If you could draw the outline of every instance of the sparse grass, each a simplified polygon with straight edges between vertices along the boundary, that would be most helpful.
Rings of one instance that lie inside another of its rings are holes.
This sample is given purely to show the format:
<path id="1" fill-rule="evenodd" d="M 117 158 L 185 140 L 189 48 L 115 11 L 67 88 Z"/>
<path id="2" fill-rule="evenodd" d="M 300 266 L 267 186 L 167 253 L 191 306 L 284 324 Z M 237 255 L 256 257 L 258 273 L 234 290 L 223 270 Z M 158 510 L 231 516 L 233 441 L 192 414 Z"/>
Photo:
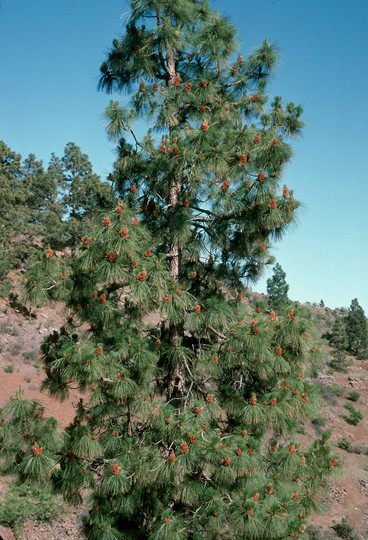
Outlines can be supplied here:
<path id="1" fill-rule="evenodd" d="M 31 363 L 35 362 L 38 358 L 38 351 L 34 350 L 31 351 L 23 352 L 22 355 L 26 363 Z"/>
<path id="2" fill-rule="evenodd" d="M 368 456 L 368 445 L 366 444 L 361 443 L 353 446 L 348 450 L 350 453 L 354 453 L 360 455 L 364 455 Z"/>
<path id="3" fill-rule="evenodd" d="M 4 322 L 0 324 L 0 334 L 6 334 L 15 336 L 18 335 L 18 330 L 12 324 L 5 322 Z"/>
<path id="4" fill-rule="evenodd" d="M 337 383 L 333 383 L 330 387 L 331 391 L 337 396 L 340 397 L 344 394 L 345 388 L 344 390 L 344 386 L 340 385 Z"/>
<path id="5" fill-rule="evenodd" d="M 336 397 L 337 397 L 339 391 L 340 385 L 329 385 L 322 381 L 318 380 L 314 382 L 314 386 L 316 387 L 319 392 L 320 396 L 328 403 L 332 404 L 333 405 L 337 405 L 337 401 Z"/>
<path id="6" fill-rule="evenodd" d="M 22 352 L 22 348 L 23 348 L 22 344 L 18 342 L 14 342 L 8 349 L 9 351 L 12 356 L 17 356 Z"/>

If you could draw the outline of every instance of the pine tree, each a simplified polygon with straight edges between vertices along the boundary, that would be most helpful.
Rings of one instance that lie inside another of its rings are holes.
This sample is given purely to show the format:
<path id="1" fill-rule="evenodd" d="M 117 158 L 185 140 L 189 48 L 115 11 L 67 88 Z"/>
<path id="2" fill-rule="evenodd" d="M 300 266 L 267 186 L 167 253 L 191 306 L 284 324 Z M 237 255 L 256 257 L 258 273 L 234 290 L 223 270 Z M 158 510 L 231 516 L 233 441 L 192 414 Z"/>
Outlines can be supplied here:
<path id="1" fill-rule="evenodd" d="M 353 299 L 350 306 L 346 320 L 346 329 L 348 340 L 348 346 L 347 351 L 361 359 L 366 358 L 368 353 L 368 333 L 367 320 L 363 309 L 359 304 L 358 299 Z"/>
<path id="2" fill-rule="evenodd" d="M 342 352 L 346 352 L 349 347 L 349 340 L 347 332 L 347 319 L 346 315 L 340 314 L 336 318 L 332 327 L 331 333 L 329 336 L 329 341 L 332 347 L 338 351 Z"/>
<path id="3" fill-rule="evenodd" d="M 267 291 L 269 298 L 269 303 L 271 307 L 277 311 L 281 311 L 283 309 L 287 307 L 290 302 L 287 295 L 288 294 L 289 286 L 286 281 L 286 274 L 278 262 L 273 269 L 273 276 L 267 280 Z"/>
<path id="4" fill-rule="evenodd" d="M 32 237 L 39 236 L 39 241 L 43 242 L 45 246 L 52 245 L 56 247 L 64 247 L 61 241 L 63 224 L 62 226 L 63 208 L 60 199 L 60 191 L 61 187 L 54 176 L 44 169 L 43 162 L 36 159 L 35 154 L 30 154 L 23 162 L 23 177 L 22 182 L 24 186 L 26 194 L 24 203 L 27 213 L 27 236 Z"/>
<path id="5" fill-rule="evenodd" d="M 298 204 L 288 187 L 280 187 L 283 166 L 292 155 L 288 140 L 302 129 L 301 108 L 275 97 L 268 109 L 266 90 L 276 59 L 276 50 L 266 41 L 247 58 L 236 56 L 235 28 L 202 0 L 132 0 L 130 17 L 124 37 L 117 39 L 101 68 L 100 89 L 131 92 L 130 109 L 113 100 L 106 111 L 108 135 L 118 142 L 118 158 L 112 178 L 121 198 L 111 208 L 96 213 L 96 225 L 86 224 L 71 269 L 62 269 L 51 248 L 46 250 L 28 276 L 27 288 L 30 298 L 45 298 L 50 287 L 66 300 L 70 313 L 63 327 L 45 339 L 42 349 L 47 376 L 43 386 L 53 395 L 64 400 L 75 383 L 91 397 L 79 402 L 74 421 L 62 437 L 38 409 L 18 395 L 3 411 L 0 442 L 8 460 L 13 452 L 5 450 L 22 440 L 16 460 L 22 478 L 50 479 L 67 500 L 78 501 L 84 488 L 91 490 L 90 511 L 83 524 L 89 540 L 172 540 L 227 539 L 272 540 L 303 537 L 309 512 L 316 507 L 317 491 L 338 462 L 330 453 L 326 436 L 303 448 L 295 439 L 295 428 L 313 413 L 316 398 L 303 369 L 318 353 L 310 323 L 296 307 L 280 315 L 252 309 L 245 299 L 243 283 L 257 279 L 270 258 L 269 247 L 293 221 Z M 133 123 L 141 118 L 150 126 L 146 135 L 139 137 Z M 51 447 L 46 432 L 55 439 Z"/>
<path id="6" fill-rule="evenodd" d="M 4 279 L 11 267 L 19 265 L 22 258 L 22 250 L 16 240 L 17 236 L 24 233 L 24 200 L 26 193 L 21 183 L 22 173 L 21 156 L 13 151 L 2 141 L 0 141 L 0 193 L 2 204 L 2 210 L 0 214 L 0 279 Z"/>
<path id="7" fill-rule="evenodd" d="M 92 165 L 87 155 L 82 153 L 81 150 L 75 143 L 71 142 L 66 145 L 64 150 L 64 154 L 60 161 L 54 159 L 52 169 L 54 173 L 59 179 L 61 202 L 65 210 L 64 222 L 65 226 L 65 243 L 70 246 L 75 247 L 79 242 L 86 220 L 91 219 L 97 209 L 106 206 L 112 202 L 112 195 L 111 186 L 106 182 L 102 182 L 99 176 L 93 172 Z M 61 168 L 58 172 L 58 166 Z"/>
<path id="8" fill-rule="evenodd" d="M 81 221 L 91 219 L 97 209 L 105 206 L 113 200 L 113 193 L 110 184 L 102 181 L 92 170 L 92 166 L 87 155 L 82 153 L 79 147 L 74 143 L 67 143 L 62 159 L 52 155 L 47 171 L 42 163 L 33 153 L 22 161 L 21 157 L 0 141 L 0 191 L 3 204 L 3 211 L 0 217 L 0 276 L 5 277 L 10 269 L 26 265 L 34 251 L 34 245 L 42 242 L 46 246 L 52 245 L 57 249 L 61 249 L 68 245 L 75 246 L 80 239 L 82 227 Z"/>

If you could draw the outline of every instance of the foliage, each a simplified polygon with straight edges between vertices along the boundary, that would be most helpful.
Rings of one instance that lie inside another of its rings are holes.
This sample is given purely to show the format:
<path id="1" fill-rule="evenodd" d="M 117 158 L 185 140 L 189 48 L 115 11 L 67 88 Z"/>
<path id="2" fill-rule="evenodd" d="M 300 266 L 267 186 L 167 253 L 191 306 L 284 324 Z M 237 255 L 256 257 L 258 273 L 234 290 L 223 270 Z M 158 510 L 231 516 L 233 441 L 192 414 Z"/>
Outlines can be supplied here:
<path id="1" fill-rule="evenodd" d="M 367 357 L 368 347 L 368 332 L 367 321 L 363 309 L 359 304 L 357 299 L 353 299 L 351 303 L 346 320 L 346 328 L 348 339 L 348 352 L 356 356 L 360 359 L 363 359 Z"/>
<path id="2" fill-rule="evenodd" d="M 343 539 L 346 540 L 359 540 L 359 538 L 355 532 L 354 529 L 349 523 L 346 518 L 342 518 L 341 522 L 333 525 L 332 528 L 336 533 L 338 537 Z"/>
<path id="3" fill-rule="evenodd" d="M 91 218 L 96 210 L 104 208 L 110 204 L 111 206 L 113 193 L 110 185 L 105 182 L 101 182 L 100 178 L 93 172 L 91 164 L 87 155 L 82 153 L 79 147 L 74 143 L 68 143 L 65 147 L 63 156 L 60 160 L 53 155 L 48 171 L 54 178 L 58 178 L 58 184 L 60 192 L 60 201 L 63 207 L 65 217 L 63 221 L 63 243 L 74 248 L 80 241 L 83 229 L 86 225 L 86 221 Z"/>
<path id="4" fill-rule="evenodd" d="M 54 249 L 62 249 L 68 246 L 74 246 L 76 241 L 80 239 L 80 221 L 91 217 L 96 209 L 103 207 L 112 200 L 112 188 L 108 183 L 102 182 L 98 176 L 92 172 L 92 167 L 87 156 L 73 143 L 68 143 L 65 148 L 64 156 L 60 159 L 53 155 L 46 171 L 42 162 L 32 154 L 22 161 L 20 156 L 7 147 L 5 143 L 0 140 L 0 191 L 3 207 L 0 217 L 0 295 L 5 296 L 10 289 L 6 276 L 11 268 L 24 268 L 35 253 L 37 247 L 52 245 Z"/>
<path id="5" fill-rule="evenodd" d="M 26 520 L 35 519 L 41 521 L 46 521 L 52 518 L 57 514 L 59 503 L 51 491 L 49 486 L 28 485 L 24 483 L 15 482 L 10 485 L 6 495 L 0 499 L 0 523 L 1 523 L 13 528 L 17 528 L 23 524 Z"/>
<path id="6" fill-rule="evenodd" d="M 4 372 L 7 373 L 13 373 L 14 371 L 14 366 L 11 364 L 9 364 L 4 367 Z"/>
<path id="7" fill-rule="evenodd" d="M 274 309 L 277 311 L 284 309 L 290 303 L 287 295 L 289 288 L 289 286 L 286 281 L 286 273 L 282 269 L 281 265 L 277 263 L 273 269 L 273 276 L 267 280 L 267 291 L 269 298 L 269 303 L 272 309 Z"/>
<path id="8" fill-rule="evenodd" d="M 349 413 L 349 415 L 343 415 L 342 418 L 348 423 L 355 426 L 363 419 L 363 413 L 355 408 L 352 404 L 347 404 L 343 407 L 345 407 Z"/>
<path id="9" fill-rule="evenodd" d="M 22 216 L 24 216 L 24 207 L 25 191 L 18 181 L 21 174 L 21 167 L 20 156 L 14 152 L 2 141 L 0 141 L 0 195 L 2 202 L 2 211 L 0 215 L 0 279 L 5 278 L 10 268 L 10 262 L 9 253 L 11 253 L 13 259 L 19 262 L 22 258 L 22 246 L 15 244 L 15 238 L 23 232 L 22 223 Z"/>
<path id="10" fill-rule="evenodd" d="M 348 349 L 348 345 L 349 341 L 348 337 L 346 321 L 346 316 L 340 315 L 336 317 L 331 332 L 328 337 L 330 344 L 339 354 L 343 354 Z"/>
<path id="11" fill-rule="evenodd" d="M 314 526 L 310 526 L 309 528 L 308 526 L 308 540 L 335 540 L 336 536 L 333 531 L 323 530 Z"/>
<path id="12" fill-rule="evenodd" d="M 328 365 L 332 370 L 345 373 L 349 371 L 351 364 L 352 363 L 348 360 L 345 352 L 337 351 L 332 351 L 333 358 L 329 361 Z"/>
<path id="13" fill-rule="evenodd" d="M 347 451 L 351 448 L 351 441 L 345 438 L 342 438 L 337 444 L 339 448 L 340 448 Z"/>
<path id="14" fill-rule="evenodd" d="M 51 248 L 41 250 L 36 264 L 27 275 L 26 291 L 32 302 L 46 301 L 50 294 L 66 301 L 69 313 L 64 325 L 45 339 L 41 349 L 47 376 L 42 388 L 63 401 L 76 383 L 91 399 L 79 401 L 74 422 L 60 433 L 54 420 L 45 418 L 40 406 L 18 395 L 4 408 L 0 447 L 8 467 L 15 466 L 23 479 L 50 481 L 68 501 L 78 502 L 84 489 L 91 490 L 90 511 L 83 524 L 89 540 L 181 540 L 246 538 L 268 540 L 300 537 L 307 528 L 306 518 L 317 505 L 318 490 L 338 464 L 329 447 L 327 434 L 303 447 L 295 441 L 296 430 L 307 418 L 316 416 L 318 405 L 313 387 L 303 371 L 319 354 L 310 319 L 298 305 L 276 313 L 245 302 L 244 284 L 257 279 L 265 265 L 271 263 L 270 246 L 294 221 L 299 204 L 287 186 L 281 187 L 282 170 L 291 156 L 290 139 L 302 129 L 301 108 L 276 97 L 268 107 L 266 89 L 278 55 L 267 40 L 247 58 L 235 56 L 235 31 L 228 21 L 200 0 L 133 0 L 125 36 L 116 40 L 101 69 L 100 88 L 131 93 L 130 109 L 113 100 L 106 111 L 108 135 L 118 142 L 118 157 L 112 179 L 122 198 L 112 204 L 78 221 L 84 232 L 69 260 L 60 260 Z M 143 118 L 150 130 L 139 139 L 134 122 Z"/>
<path id="15" fill-rule="evenodd" d="M 350 391 L 347 397 L 350 401 L 356 402 L 358 401 L 360 397 L 360 393 L 356 391 Z"/>
<path id="16" fill-rule="evenodd" d="M 12 288 L 12 282 L 6 277 L 2 279 L 0 277 L 0 298 L 7 298 Z M 8 265 L 2 267 L 2 270 L 0 267 L 0 275 L 5 273 L 9 267 L 8 268 Z"/>

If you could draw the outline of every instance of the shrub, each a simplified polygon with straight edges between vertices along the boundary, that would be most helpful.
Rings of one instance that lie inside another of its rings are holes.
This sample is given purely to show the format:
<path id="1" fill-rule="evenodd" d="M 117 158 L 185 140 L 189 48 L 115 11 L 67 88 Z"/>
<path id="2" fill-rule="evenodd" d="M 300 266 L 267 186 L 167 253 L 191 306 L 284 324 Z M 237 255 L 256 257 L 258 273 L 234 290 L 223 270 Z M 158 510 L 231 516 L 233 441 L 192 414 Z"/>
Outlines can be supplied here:
<path id="1" fill-rule="evenodd" d="M 4 298 L 4 299 L 8 298 L 10 292 L 12 288 L 12 284 L 10 280 L 7 278 L 3 278 L 5 279 L 0 280 L 0 298 Z M 0 267 L 0 276 L 1 274 L 1 265 Z"/>
<path id="2" fill-rule="evenodd" d="M 347 399 L 351 401 L 356 402 L 358 401 L 360 397 L 360 393 L 356 391 L 351 391 L 347 397 Z"/>
<path id="3" fill-rule="evenodd" d="M 9 364 L 4 367 L 4 372 L 7 373 L 13 373 L 14 371 L 14 366 L 10 364 Z"/>
<path id="4" fill-rule="evenodd" d="M 350 404 L 345 404 L 345 409 L 350 413 L 349 416 L 345 415 L 341 417 L 348 423 L 355 426 L 359 423 L 359 421 L 363 419 L 363 413 L 355 408 L 354 406 Z"/>
<path id="5" fill-rule="evenodd" d="M 348 372 L 350 367 L 350 363 L 347 359 L 345 352 L 341 351 L 334 351 L 334 355 L 330 362 L 329 361 L 328 366 L 334 371 L 340 372 L 344 372 L 344 373 Z"/>
<path id="6" fill-rule="evenodd" d="M 345 438 L 342 438 L 337 444 L 338 447 L 344 450 L 349 451 L 349 450 L 351 447 L 351 441 Z"/>
<path id="7" fill-rule="evenodd" d="M 356 534 L 353 527 L 349 524 L 346 518 L 342 518 L 341 522 L 332 526 L 332 528 L 336 533 L 338 537 L 343 539 L 344 540 L 359 540 L 359 538 Z"/>
<path id="8" fill-rule="evenodd" d="M 26 520 L 33 519 L 43 521 L 47 521 L 56 515 L 59 503 L 48 487 L 37 485 L 31 485 L 16 483 L 11 484 L 7 493 L 0 501 L 0 523 L 1 523 L 13 528 L 19 528 Z"/>

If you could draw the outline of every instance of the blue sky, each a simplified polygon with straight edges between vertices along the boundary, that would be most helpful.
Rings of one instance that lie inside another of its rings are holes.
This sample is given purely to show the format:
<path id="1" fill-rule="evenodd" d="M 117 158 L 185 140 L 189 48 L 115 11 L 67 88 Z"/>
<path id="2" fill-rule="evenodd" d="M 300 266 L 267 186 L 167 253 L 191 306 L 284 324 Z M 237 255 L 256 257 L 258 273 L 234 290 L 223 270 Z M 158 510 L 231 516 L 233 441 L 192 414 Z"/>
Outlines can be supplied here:
<path id="1" fill-rule="evenodd" d="M 366 162 L 368 154 L 368 3 L 364 0 L 213 0 L 212 6 L 230 17 L 239 30 L 239 50 L 244 55 L 266 38 L 281 49 L 280 62 L 270 90 L 271 95 L 280 95 L 304 106 L 306 127 L 300 140 L 293 144 L 294 157 L 285 174 L 285 181 L 304 204 L 298 227 L 286 235 L 283 241 L 275 246 L 274 254 L 286 273 L 290 298 L 301 301 L 318 302 L 322 299 L 330 307 L 348 307 L 353 298 L 357 298 L 368 315 L 368 183 Z M 96 173 L 106 178 L 114 160 L 113 145 L 107 141 L 101 116 L 110 97 L 96 91 L 100 63 L 114 38 L 124 30 L 124 16 L 128 11 L 128 2 L 121 0 L 34 0 L 1 0 L 0 5 L 0 139 L 24 157 L 32 152 L 47 164 L 53 151 L 60 157 L 67 142 L 74 141 L 89 155 Z M 253 289 L 264 291 L 268 273 Z"/>

